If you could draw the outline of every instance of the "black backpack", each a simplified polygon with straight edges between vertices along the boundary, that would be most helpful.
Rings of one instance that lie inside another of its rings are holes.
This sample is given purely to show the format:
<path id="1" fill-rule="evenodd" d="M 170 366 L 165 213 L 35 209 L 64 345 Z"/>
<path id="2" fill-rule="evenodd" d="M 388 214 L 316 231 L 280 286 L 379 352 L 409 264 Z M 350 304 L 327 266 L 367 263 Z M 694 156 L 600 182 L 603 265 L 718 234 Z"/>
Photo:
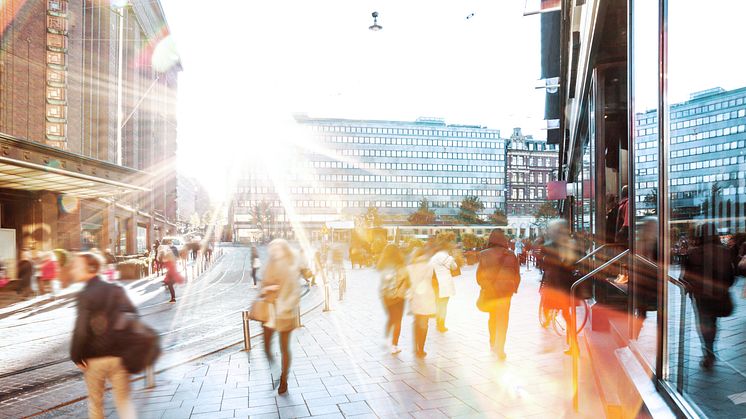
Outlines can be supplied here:
<path id="1" fill-rule="evenodd" d="M 111 341 L 114 347 L 115 356 L 121 357 L 125 368 L 129 373 L 134 374 L 142 371 L 148 366 L 153 365 L 161 353 L 160 342 L 160 337 L 157 332 L 142 321 L 137 314 L 129 311 L 123 311 L 116 308 L 125 306 L 118 301 L 127 296 L 121 288 L 114 295 L 115 302 L 112 326 L 109 332 Z"/>

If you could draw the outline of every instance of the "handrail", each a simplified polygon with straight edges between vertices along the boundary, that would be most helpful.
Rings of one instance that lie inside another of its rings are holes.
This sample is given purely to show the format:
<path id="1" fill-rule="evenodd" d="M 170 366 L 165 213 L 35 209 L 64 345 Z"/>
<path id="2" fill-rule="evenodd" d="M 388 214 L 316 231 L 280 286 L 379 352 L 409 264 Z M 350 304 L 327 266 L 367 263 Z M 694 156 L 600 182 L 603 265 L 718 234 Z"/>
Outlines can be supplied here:
<path id="1" fill-rule="evenodd" d="M 616 247 L 626 245 L 623 243 L 610 243 L 602 245 L 596 248 L 591 252 L 586 255 L 574 263 L 574 265 L 576 265 L 584 261 L 598 253 L 601 250 L 605 248 Z"/>
<path id="2" fill-rule="evenodd" d="M 576 321 L 575 294 L 577 287 L 600 272 L 604 270 L 617 261 L 621 259 L 629 254 L 629 249 L 627 249 L 582 277 L 573 283 L 570 288 L 570 300 L 569 313 L 570 321 L 568 327 L 570 334 L 570 339 L 572 359 L 572 372 L 573 394 L 573 409 L 578 412 L 579 404 L 579 390 L 578 392 L 579 382 L 578 372 L 579 366 L 579 351 L 577 337 L 577 325 Z"/>

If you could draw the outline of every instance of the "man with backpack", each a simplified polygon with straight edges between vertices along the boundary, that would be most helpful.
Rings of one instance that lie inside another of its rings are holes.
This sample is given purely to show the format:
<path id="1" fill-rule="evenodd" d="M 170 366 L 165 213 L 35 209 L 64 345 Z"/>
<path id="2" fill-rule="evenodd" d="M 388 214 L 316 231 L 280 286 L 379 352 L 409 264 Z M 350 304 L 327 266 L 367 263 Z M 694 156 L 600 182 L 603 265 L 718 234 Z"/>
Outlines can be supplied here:
<path id="1" fill-rule="evenodd" d="M 476 275 L 478 284 L 481 288 L 477 305 L 480 311 L 489 313 L 488 327 L 490 338 L 490 347 L 501 360 L 507 358 L 504 349 L 506 339 L 511 299 L 513 294 L 517 292 L 520 282 L 520 268 L 518 258 L 508 247 L 508 241 L 502 230 L 495 229 L 491 232 L 488 242 L 488 248 L 479 253 L 479 264 Z"/>
<path id="2" fill-rule="evenodd" d="M 87 283 L 77 297 L 77 317 L 73 334 L 70 353 L 71 359 L 83 372 L 89 395 L 88 407 L 90 418 L 104 418 L 104 396 L 106 380 L 111 381 L 115 403 L 120 419 L 136 418 L 135 409 L 130 397 L 129 373 L 120 354 L 122 349 L 116 337 L 115 326 L 122 313 L 136 313 L 136 309 L 121 286 L 104 281 L 98 276 L 103 262 L 94 253 L 80 253 L 73 261 L 71 272 L 75 280 Z"/>

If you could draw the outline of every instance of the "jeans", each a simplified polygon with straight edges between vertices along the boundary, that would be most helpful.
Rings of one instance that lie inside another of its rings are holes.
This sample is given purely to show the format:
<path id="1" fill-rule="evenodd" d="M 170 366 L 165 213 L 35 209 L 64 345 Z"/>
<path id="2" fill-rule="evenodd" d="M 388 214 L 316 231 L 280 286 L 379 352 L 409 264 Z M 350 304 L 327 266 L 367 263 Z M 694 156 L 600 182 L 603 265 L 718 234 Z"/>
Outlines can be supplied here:
<path id="1" fill-rule="evenodd" d="M 392 334 L 392 344 L 397 347 L 401 331 L 401 326 L 404 310 L 405 301 L 402 299 L 390 299 L 392 300 L 385 299 L 384 302 L 388 314 L 388 318 L 386 326 L 386 336 L 390 333 Z"/>
<path id="2" fill-rule="evenodd" d="M 449 300 L 449 297 L 437 298 L 437 315 L 436 313 L 437 324 L 439 328 L 445 327 L 445 321 L 447 313 L 447 308 Z"/>
<path id="3" fill-rule="evenodd" d="M 494 351 L 500 354 L 504 354 L 504 350 L 509 320 L 509 316 L 511 297 L 497 298 L 495 310 L 489 313 L 488 327 L 490 338 L 490 344 Z"/>
<path id="4" fill-rule="evenodd" d="M 414 320 L 413 322 L 414 330 L 415 352 L 419 354 L 424 352 L 424 347 L 427 336 L 428 329 L 428 325 L 430 316 L 424 315 L 414 315 Z"/>
<path id="5" fill-rule="evenodd" d="M 280 340 L 280 347 L 282 359 L 282 363 L 281 382 L 286 383 L 291 361 L 290 347 L 289 349 L 291 331 L 287 331 L 285 332 L 279 332 Z M 271 343 L 272 337 L 275 331 L 271 328 L 263 327 L 264 337 L 264 345 L 265 353 L 269 361 L 273 362 L 274 358 L 271 349 Z"/>
<path id="6" fill-rule="evenodd" d="M 256 287 L 257 283 L 257 274 L 258 268 L 252 268 L 252 273 L 253 283 Z"/>
<path id="7" fill-rule="evenodd" d="M 703 355 L 706 357 L 714 357 L 714 344 L 717 333 L 717 318 L 707 310 L 703 309 L 697 301 L 696 304 L 697 314 L 699 330 L 704 344 L 703 351 Z"/>
<path id="8" fill-rule="evenodd" d="M 94 419 L 104 419 L 104 397 L 106 380 L 111 381 L 113 392 L 114 400 L 119 417 L 123 419 L 130 419 L 136 417 L 135 409 L 130 397 L 130 389 L 129 374 L 124 367 L 120 357 L 107 356 L 103 357 L 91 358 L 86 360 L 87 366 L 84 375 L 85 382 L 88 389 L 88 404 L 89 418 Z"/>
<path id="9" fill-rule="evenodd" d="M 175 290 L 172 282 L 166 282 L 165 284 L 167 287 L 170 293 L 172 301 L 173 300 L 175 300 Z"/>

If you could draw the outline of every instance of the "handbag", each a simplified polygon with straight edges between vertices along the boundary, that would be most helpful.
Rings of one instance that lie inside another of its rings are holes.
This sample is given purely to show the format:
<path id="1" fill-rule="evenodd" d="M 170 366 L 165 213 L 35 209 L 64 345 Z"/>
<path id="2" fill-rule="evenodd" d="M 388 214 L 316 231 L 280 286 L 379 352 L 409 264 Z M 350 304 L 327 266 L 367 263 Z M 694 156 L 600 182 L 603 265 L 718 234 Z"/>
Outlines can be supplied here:
<path id="1" fill-rule="evenodd" d="M 460 268 L 457 264 L 456 267 L 452 269 L 450 269 L 450 273 L 452 277 L 457 277 L 461 275 L 462 273 Z"/>
<path id="2" fill-rule="evenodd" d="M 268 322 L 270 319 L 270 307 L 268 302 L 261 298 L 255 300 L 251 307 L 249 315 L 250 319 L 264 323 Z"/>
<path id="3" fill-rule="evenodd" d="M 117 347 L 121 348 L 119 355 L 126 370 L 132 374 L 138 373 L 142 371 L 147 367 L 153 365 L 161 353 L 160 342 L 160 337 L 155 330 L 144 323 L 133 313 L 121 313 L 115 324 L 115 342 L 117 342 Z"/>

